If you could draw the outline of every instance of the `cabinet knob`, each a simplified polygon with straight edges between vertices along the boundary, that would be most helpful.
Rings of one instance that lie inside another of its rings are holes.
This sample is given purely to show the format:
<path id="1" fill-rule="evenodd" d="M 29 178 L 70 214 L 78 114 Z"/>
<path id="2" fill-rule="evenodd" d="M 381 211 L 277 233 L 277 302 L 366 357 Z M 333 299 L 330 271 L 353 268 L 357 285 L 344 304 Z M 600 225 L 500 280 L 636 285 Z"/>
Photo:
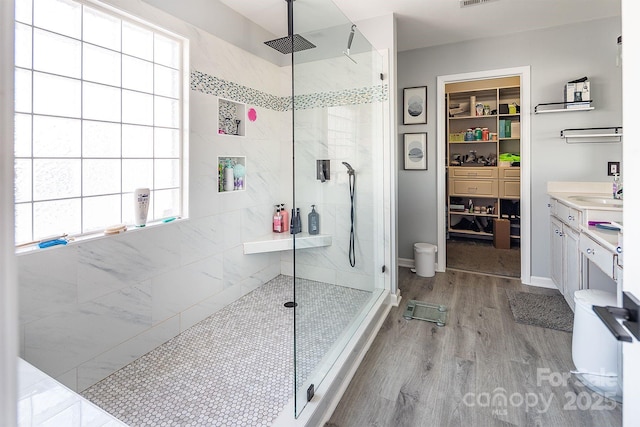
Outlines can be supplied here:
<path id="1" fill-rule="evenodd" d="M 622 253 L 622 249 L 619 245 L 616 249 L 616 251 L 619 255 L 620 254 Z"/>
<path id="2" fill-rule="evenodd" d="M 587 254 L 591 255 L 595 255 L 595 250 L 590 248 L 589 247 L 586 251 Z"/>
<path id="3" fill-rule="evenodd" d="M 550 208 L 552 206 L 551 203 L 548 203 L 547 206 L 548 207 Z"/>
<path id="4" fill-rule="evenodd" d="M 559 230 L 557 229 L 555 229 L 555 234 L 559 234 Z"/>
<path id="5" fill-rule="evenodd" d="M 560 235 L 558 236 L 562 236 L 565 234 L 562 232 L 557 233 Z"/>
<path id="6" fill-rule="evenodd" d="M 569 215 L 568 218 L 569 221 L 573 221 L 574 219 L 575 218 L 571 215 Z"/>

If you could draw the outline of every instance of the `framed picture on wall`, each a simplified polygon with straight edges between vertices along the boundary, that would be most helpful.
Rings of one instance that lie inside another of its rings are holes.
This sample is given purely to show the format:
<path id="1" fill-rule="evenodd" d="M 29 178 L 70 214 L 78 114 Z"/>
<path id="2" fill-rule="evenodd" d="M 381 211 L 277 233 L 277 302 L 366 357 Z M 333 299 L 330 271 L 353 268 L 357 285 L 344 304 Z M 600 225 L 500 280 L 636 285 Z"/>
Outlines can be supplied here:
<path id="1" fill-rule="evenodd" d="M 403 124 L 407 125 L 410 124 L 427 124 L 427 86 L 423 87 L 419 87 L 405 88 L 403 94 Z"/>
<path id="2" fill-rule="evenodd" d="M 404 170 L 427 170 L 427 133 L 408 133 L 404 135 Z"/>

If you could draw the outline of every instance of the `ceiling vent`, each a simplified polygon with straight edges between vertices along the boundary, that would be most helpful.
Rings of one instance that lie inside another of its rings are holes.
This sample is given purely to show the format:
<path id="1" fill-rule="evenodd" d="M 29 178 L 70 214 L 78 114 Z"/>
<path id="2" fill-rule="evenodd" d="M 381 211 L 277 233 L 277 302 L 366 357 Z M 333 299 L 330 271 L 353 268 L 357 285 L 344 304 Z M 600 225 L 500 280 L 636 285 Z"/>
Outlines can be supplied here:
<path id="1" fill-rule="evenodd" d="M 490 2 L 497 1 L 495 0 L 460 0 L 459 4 L 461 8 L 478 5 Z"/>

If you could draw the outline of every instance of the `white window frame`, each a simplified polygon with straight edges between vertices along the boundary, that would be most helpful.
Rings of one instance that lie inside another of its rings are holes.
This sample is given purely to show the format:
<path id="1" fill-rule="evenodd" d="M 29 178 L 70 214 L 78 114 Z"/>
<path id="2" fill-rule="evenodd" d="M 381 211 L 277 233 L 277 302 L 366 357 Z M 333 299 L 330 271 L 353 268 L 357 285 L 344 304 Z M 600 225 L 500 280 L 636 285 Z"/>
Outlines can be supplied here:
<path id="1" fill-rule="evenodd" d="M 179 57 L 177 63 L 179 79 L 177 98 L 168 97 L 177 101 L 179 107 L 177 127 L 170 127 L 178 132 L 178 157 L 170 157 L 178 162 L 179 166 L 177 186 L 173 186 L 159 189 L 177 189 L 179 194 L 176 209 L 171 215 L 164 216 L 160 215 L 154 216 L 153 205 L 149 209 L 149 225 L 163 224 L 167 218 L 188 218 L 188 133 L 189 101 L 188 97 L 190 84 L 189 61 L 189 43 L 188 39 L 163 28 L 140 19 L 104 3 L 91 0 L 68 0 L 85 7 L 89 7 L 127 23 L 135 25 L 178 43 L 179 47 Z M 87 159 L 120 160 L 120 192 L 88 195 L 81 190 L 79 195 L 70 198 L 79 200 L 80 206 L 80 232 L 73 235 L 76 240 L 84 240 L 104 235 L 102 230 L 115 224 L 105 224 L 103 229 L 85 230 L 83 214 L 83 201 L 88 198 L 109 195 L 120 195 L 120 218 L 122 223 L 123 215 L 123 206 L 127 197 L 133 198 L 133 192 L 123 189 L 123 160 L 139 159 L 135 157 L 125 157 L 122 148 L 122 126 L 129 124 L 140 124 L 123 122 L 122 101 L 123 90 L 131 90 L 123 86 L 123 78 L 117 86 L 99 83 L 101 85 L 118 89 L 120 93 L 121 105 L 120 120 L 109 121 L 120 126 L 121 146 L 119 157 L 86 157 L 82 155 L 72 158 L 80 160 L 81 165 L 80 180 L 82 181 L 82 162 Z M 35 213 L 34 204 L 41 200 L 34 200 L 33 181 L 34 174 L 33 131 L 33 116 L 47 116 L 34 113 L 33 96 L 33 75 L 36 73 L 51 74 L 43 71 L 34 70 L 33 35 L 37 28 L 33 21 L 35 0 L 29 0 L 32 6 L 32 18 L 30 23 L 15 21 L 31 27 L 31 68 L 15 65 L 15 69 L 29 70 L 31 74 L 31 84 L 32 96 L 30 109 L 28 113 L 16 111 L 16 114 L 25 114 L 31 116 L 31 156 L 16 156 L 16 159 L 31 159 L 31 190 L 30 199 L 16 203 L 16 205 L 31 205 L 31 242 L 16 242 L 21 248 L 26 243 L 35 243 L 48 236 L 35 236 Z M 121 61 L 120 71 L 122 77 L 122 58 L 131 56 L 122 52 L 122 44 L 119 50 L 112 51 L 120 55 Z M 151 161 L 155 168 L 155 160 L 164 160 L 168 157 L 156 157 L 155 151 L 152 156 L 143 158 Z M 154 100 L 158 97 L 166 97 L 157 93 L 156 88 L 152 88 L 151 92 L 141 92 L 152 96 Z M 84 117 L 84 111 L 81 111 L 80 121 L 84 125 L 85 121 L 95 121 Z M 167 127 L 157 126 L 155 120 L 149 127 L 154 130 Z M 71 38 L 79 41 L 84 46 L 84 34 L 81 33 L 80 38 Z M 156 185 L 154 173 L 152 192 L 152 204 Z M 76 79 L 83 88 L 85 75 Z M 59 199 L 49 197 L 46 201 L 70 199 L 63 197 Z M 152 68 L 156 66 L 155 57 L 150 63 Z M 79 144 L 82 148 L 82 131 Z M 60 234 L 68 232 L 61 229 Z M 86 83 L 93 83 L 87 79 Z"/>

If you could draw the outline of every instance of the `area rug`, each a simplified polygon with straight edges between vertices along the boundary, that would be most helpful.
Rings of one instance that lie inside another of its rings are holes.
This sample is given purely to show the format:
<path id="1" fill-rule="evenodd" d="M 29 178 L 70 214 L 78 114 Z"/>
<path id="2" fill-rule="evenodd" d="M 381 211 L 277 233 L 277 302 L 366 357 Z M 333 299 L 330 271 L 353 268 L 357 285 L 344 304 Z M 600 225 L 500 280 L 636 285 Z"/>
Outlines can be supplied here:
<path id="1" fill-rule="evenodd" d="M 573 326 L 573 312 L 562 295 L 550 295 L 507 290 L 507 295 L 512 313 L 516 322 L 526 324 L 568 332 L 572 332 Z"/>

